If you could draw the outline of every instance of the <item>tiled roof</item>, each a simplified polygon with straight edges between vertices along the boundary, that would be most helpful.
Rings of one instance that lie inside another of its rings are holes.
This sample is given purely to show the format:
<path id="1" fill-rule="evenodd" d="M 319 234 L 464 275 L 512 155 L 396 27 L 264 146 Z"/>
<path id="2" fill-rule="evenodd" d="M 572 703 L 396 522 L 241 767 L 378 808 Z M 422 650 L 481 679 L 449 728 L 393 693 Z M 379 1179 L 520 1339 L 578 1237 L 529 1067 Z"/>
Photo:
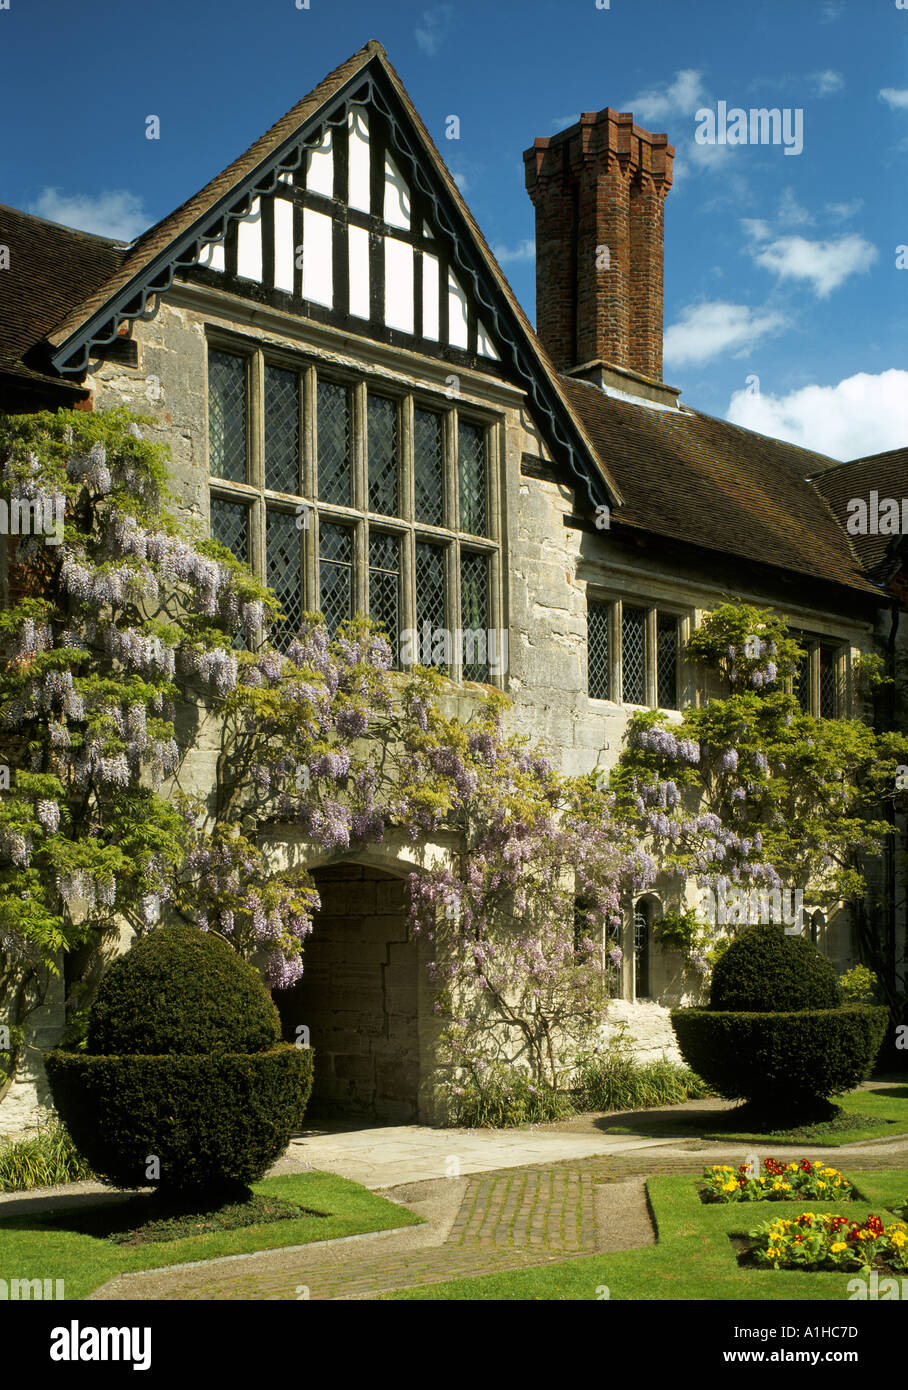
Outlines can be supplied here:
<path id="1" fill-rule="evenodd" d="M 849 518 L 848 501 L 858 497 L 868 501 L 870 492 L 875 489 L 881 498 L 908 498 L 908 446 L 838 464 L 815 479 L 815 484 L 844 528 Z M 882 580 L 886 577 L 887 561 L 903 538 L 899 536 L 866 534 L 851 536 L 851 542 L 866 570 Z"/>
<path id="2" fill-rule="evenodd" d="M 623 525 L 699 547 L 790 570 L 854 588 L 873 591 L 874 587 L 862 574 L 858 558 L 824 498 L 807 479 L 831 466 L 827 458 L 689 409 L 655 409 L 611 397 L 597 386 L 562 377 L 562 386 L 603 461 L 614 474 L 626 503 L 613 512 L 613 525 Z"/>
<path id="3" fill-rule="evenodd" d="M 10 266 L 0 274 L 0 372 L 39 381 L 59 380 L 37 347 L 48 332 L 67 313 L 106 282 L 122 261 L 125 244 L 64 227 L 0 204 L 0 243 L 9 248 Z"/>

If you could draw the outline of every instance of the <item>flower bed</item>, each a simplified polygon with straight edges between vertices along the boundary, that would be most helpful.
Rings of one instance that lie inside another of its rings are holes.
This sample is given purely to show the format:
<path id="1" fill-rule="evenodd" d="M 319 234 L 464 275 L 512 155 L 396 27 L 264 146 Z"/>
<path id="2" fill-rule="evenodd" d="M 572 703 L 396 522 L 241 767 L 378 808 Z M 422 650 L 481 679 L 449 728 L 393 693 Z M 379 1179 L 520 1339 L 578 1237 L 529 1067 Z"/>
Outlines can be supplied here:
<path id="1" fill-rule="evenodd" d="M 706 1203 L 721 1203 L 795 1200 L 805 1198 L 818 1202 L 851 1201 L 854 1196 L 853 1186 L 839 1171 L 820 1162 L 803 1159 L 786 1165 L 769 1156 L 762 1163 L 763 1175 L 753 1176 L 748 1165 L 742 1163 L 737 1170 L 727 1165 L 715 1165 L 705 1168 L 703 1176 L 707 1186 L 700 1189 L 701 1199 Z"/>
<path id="2" fill-rule="evenodd" d="M 884 1226 L 880 1218 L 871 1214 L 862 1221 L 850 1221 L 846 1216 L 806 1212 L 795 1218 L 767 1223 L 748 1233 L 752 1242 L 746 1259 L 761 1267 L 814 1270 L 859 1270 L 866 1273 L 871 1269 L 899 1271 L 908 1270 L 908 1227 L 903 1221 Z"/>

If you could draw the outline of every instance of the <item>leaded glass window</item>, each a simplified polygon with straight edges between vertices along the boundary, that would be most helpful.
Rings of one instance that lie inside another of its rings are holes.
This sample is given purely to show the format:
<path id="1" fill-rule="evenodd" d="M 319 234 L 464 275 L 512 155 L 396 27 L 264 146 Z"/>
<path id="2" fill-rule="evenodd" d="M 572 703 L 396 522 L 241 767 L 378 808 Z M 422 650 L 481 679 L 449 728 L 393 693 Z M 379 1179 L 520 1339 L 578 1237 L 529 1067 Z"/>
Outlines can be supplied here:
<path id="1" fill-rule="evenodd" d="M 496 608 L 491 585 L 499 573 L 497 537 L 497 433 L 462 418 L 437 398 L 399 400 L 397 383 L 334 380 L 313 363 L 293 367 L 287 354 L 273 362 L 266 347 L 210 348 L 211 531 L 275 590 L 285 619 L 273 628 L 274 641 L 286 648 L 308 609 L 322 609 L 330 633 L 362 607 L 391 638 L 395 665 L 414 659 L 481 682 L 500 675 L 498 635 L 488 632 Z M 415 621 L 420 641 L 411 659 L 401 644 L 401 623 Z M 435 539 L 423 528 L 444 529 Z"/>
<path id="2" fill-rule="evenodd" d="M 265 486 L 272 490 L 290 494 L 300 494 L 299 409 L 299 378 L 298 373 L 267 365 L 265 371 Z"/>
<path id="3" fill-rule="evenodd" d="M 399 444 L 398 411 L 397 403 L 385 397 L 369 394 L 367 404 L 368 490 L 370 511 L 396 517 L 399 511 L 398 495 L 399 491 L 398 475 Z"/>
<path id="4" fill-rule="evenodd" d="M 650 961 L 651 911 L 648 903 L 641 901 L 636 906 L 634 914 L 635 993 L 638 998 L 650 996 Z"/>
<path id="5" fill-rule="evenodd" d="M 465 680 L 485 682 L 489 677 L 488 654 L 488 558 L 484 555 L 465 551 L 461 557 L 461 626 L 464 644 L 463 663 L 463 676 Z"/>
<path id="6" fill-rule="evenodd" d="M 321 501 L 348 506 L 351 502 L 352 482 L 351 454 L 352 444 L 350 393 L 346 386 L 319 379 L 317 387 L 317 420 L 318 442 L 317 452 L 318 496 Z"/>
<path id="7" fill-rule="evenodd" d="M 677 620 L 671 615 L 661 613 L 657 615 L 657 703 L 662 709 L 675 710 L 678 706 L 677 681 Z"/>
<path id="8" fill-rule="evenodd" d="M 622 696 L 624 703 L 642 705 L 646 703 L 645 657 L 645 609 L 624 605 L 622 613 Z"/>
<path id="9" fill-rule="evenodd" d="M 277 595 L 285 621 L 275 626 L 272 639 L 277 647 L 286 647 L 300 626 L 304 609 L 302 573 L 302 532 L 297 523 L 298 519 L 294 514 L 269 508 L 266 513 L 266 581 Z"/>
<path id="10" fill-rule="evenodd" d="M 590 602 L 588 606 L 588 692 L 591 698 L 606 700 L 610 698 L 610 661 L 609 638 L 610 604 Z"/>
<path id="11" fill-rule="evenodd" d="M 244 503 L 239 503 L 213 496 L 210 500 L 210 529 L 212 537 L 228 547 L 237 558 L 247 564 L 250 560 L 249 525 L 249 507 Z"/>
<path id="12" fill-rule="evenodd" d="M 414 415 L 414 471 L 415 517 L 417 521 L 432 525 L 442 525 L 444 521 L 444 433 L 442 416 L 436 412 L 416 408 Z"/>
<path id="13" fill-rule="evenodd" d="M 798 660 L 794 680 L 794 693 L 803 712 L 810 713 L 811 709 L 810 688 L 810 672 L 811 662 L 809 650 Z"/>
<path id="14" fill-rule="evenodd" d="M 383 627 L 389 639 L 392 653 L 392 664 L 396 667 L 399 663 L 400 594 L 400 542 L 399 537 L 371 531 L 369 539 L 369 616 Z"/>
<path id="15" fill-rule="evenodd" d="M 246 360 L 242 357 L 211 349 L 208 356 L 209 424 L 209 448 L 210 470 L 212 476 L 239 482 L 246 482 L 247 461 Z"/>
<path id="16" fill-rule="evenodd" d="M 837 654 L 835 649 L 821 646 L 819 657 L 819 707 L 820 717 L 826 719 L 832 719 L 836 717 L 837 698 Z"/>
<path id="17" fill-rule="evenodd" d="M 462 531 L 484 537 L 487 532 L 487 500 L 485 442 L 485 430 L 471 423 L 460 421 L 458 431 L 459 489 L 460 501 L 460 527 Z"/>
<path id="18" fill-rule="evenodd" d="M 319 530 L 320 609 L 324 617 L 329 631 L 333 637 L 340 622 L 353 617 L 354 577 L 354 533 L 351 527 L 336 525 L 321 520 Z"/>
<path id="19" fill-rule="evenodd" d="M 415 553 L 416 609 L 420 664 L 427 665 L 436 664 L 444 666 L 444 659 L 434 662 L 433 645 L 438 639 L 435 634 L 444 634 L 447 629 L 447 605 L 446 550 L 444 546 L 417 541 Z"/>

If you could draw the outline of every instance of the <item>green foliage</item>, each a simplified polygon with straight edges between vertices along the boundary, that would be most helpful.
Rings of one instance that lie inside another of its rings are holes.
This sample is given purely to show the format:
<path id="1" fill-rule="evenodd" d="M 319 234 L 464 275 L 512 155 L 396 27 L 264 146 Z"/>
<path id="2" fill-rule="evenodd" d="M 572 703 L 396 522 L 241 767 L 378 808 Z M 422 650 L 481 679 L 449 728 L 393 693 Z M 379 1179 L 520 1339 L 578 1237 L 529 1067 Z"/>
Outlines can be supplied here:
<path id="1" fill-rule="evenodd" d="M 103 977 L 90 1016 L 87 1038 L 88 1053 L 109 1055 L 235 1053 L 260 1053 L 280 1040 L 280 1023 L 277 1009 L 263 987 L 260 975 L 222 937 L 183 925 L 161 926 L 135 942 L 126 954 L 114 961 Z"/>
<path id="2" fill-rule="evenodd" d="M 0 1145 L 0 1191 L 24 1191 L 94 1178 L 93 1170 L 74 1143 L 65 1125 L 55 1118 L 42 1120 L 34 1137 L 15 1140 Z"/>
<path id="3" fill-rule="evenodd" d="M 149 1154 L 160 1159 L 160 1190 L 227 1189 L 255 1182 L 284 1151 L 294 1130 L 300 1127 L 312 1085 L 313 1050 L 281 1044 L 268 1050 L 249 1054 L 146 1056 L 100 1056 L 56 1050 L 46 1056 L 46 1067 L 55 1103 L 81 1153 L 105 1181 L 126 1189 L 146 1186 Z"/>
<path id="4" fill-rule="evenodd" d="M 469 1128 L 495 1128 L 554 1121 L 565 1118 L 574 1112 L 569 1098 L 543 1080 L 535 1079 L 524 1069 L 501 1062 L 494 1062 L 473 1075 L 465 1084 L 451 1087 L 451 1108 L 449 1123 L 454 1126 Z"/>
<path id="5" fill-rule="evenodd" d="M 808 1009 L 831 1009 L 841 1001 L 833 966 L 805 936 L 785 934 L 781 928 L 773 925 L 760 925 L 744 929 L 730 945 L 715 966 L 710 993 L 710 1008 L 718 1011 L 785 1012 Z"/>
<path id="6" fill-rule="evenodd" d="M 786 623 L 769 609 L 761 609 L 740 603 L 725 602 L 717 606 L 691 635 L 687 643 L 686 656 L 719 673 L 728 689 L 747 687 L 754 674 L 762 671 L 766 664 L 759 644 L 773 656 L 779 683 L 793 674 L 803 651 L 788 634 Z"/>
<path id="7" fill-rule="evenodd" d="M 707 928 L 699 921 L 696 910 L 691 908 L 683 911 L 673 910 L 666 911 L 653 928 L 653 936 L 668 950 L 675 950 L 689 955 L 692 949 L 702 940 Z"/>
<path id="8" fill-rule="evenodd" d="M 875 1002 L 877 995 L 878 978 L 876 974 L 865 966 L 860 964 L 840 975 L 838 981 L 843 1000 L 848 1003 Z"/>
<path id="9" fill-rule="evenodd" d="M 678 1104 L 691 1099 L 699 1099 L 712 1094 L 706 1084 L 688 1068 L 665 1060 L 648 1063 L 639 1063 L 617 1047 L 603 1056 L 585 1059 L 580 1068 L 579 1079 L 574 1095 L 577 1109 L 582 1112 L 603 1112 L 633 1110 Z"/>
<path id="10" fill-rule="evenodd" d="M 894 805 L 896 767 L 908 761 L 908 740 L 902 733 L 877 732 L 860 719 L 818 719 L 803 713 L 787 685 L 798 650 L 781 620 L 767 611 L 741 603 L 718 604 L 691 636 L 686 654 L 720 675 L 728 693 L 684 712 L 681 722 L 668 725 L 659 711 L 646 711 L 632 719 L 625 748 L 609 782 L 625 815 L 646 837 L 653 838 L 648 815 L 635 810 L 635 798 L 645 784 L 671 779 L 681 792 L 683 812 L 712 812 L 724 828 L 751 847 L 737 853 L 745 886 L 755 861 L 771 865 L 783 885 L 802 888 L 808 901 L 823 907 L 864 899 L 866 859 L 877 854 L 893 832 L 881 812 Z M 703 838 L 686 832 L 675 841 L 665 836 L 654 844 L 663 870 L 685 877 L 702 877 Z M 698 759 L 686 763 L 655 748 L 646 731 L 662 730 L 698 746 Z M 752 881 L 765 888 L 767 879 L 758 873 Z"/>
<path id="11" fill-rule="evenodd" d="M 823 1098 L 851 1090 L 870 1074 L 884 1036 L 889 1016 L 885 1008 L 854 1004 L 824 1010 L 816 1009 L 775 1013 L 681 1009 L 673 1010 L 671 1018 L 684 1059 L 723 1098 L 749 1100 L 757 1111 L 781 1118 L 808 1112 Z"/>

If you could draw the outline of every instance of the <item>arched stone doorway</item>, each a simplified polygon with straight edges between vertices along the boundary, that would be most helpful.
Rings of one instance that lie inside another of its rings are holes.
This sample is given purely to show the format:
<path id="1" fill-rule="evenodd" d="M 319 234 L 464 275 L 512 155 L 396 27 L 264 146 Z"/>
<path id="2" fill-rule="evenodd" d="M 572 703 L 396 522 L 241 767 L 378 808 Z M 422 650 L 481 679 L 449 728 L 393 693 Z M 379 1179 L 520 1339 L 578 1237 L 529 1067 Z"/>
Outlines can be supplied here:
<path id="1" fill-rule="evenodd" d="M 405 880 L 378 868 L 357 864 L 342 864 L 312 871 L 322 902 L 304 952 L 304 975 L 297 985 L 274 994 L 286 1038 L 294 1041 L 298 1024 L 307 1026 L 315 1053 L 315 1078 L 309 1110 L 314 1116 L 348 1114 L 393 1122 L 412 1122 L 417 1120 L 420 1076 L 418 1009 L 420 980 L 417 943 L 408 939 Z"/>

